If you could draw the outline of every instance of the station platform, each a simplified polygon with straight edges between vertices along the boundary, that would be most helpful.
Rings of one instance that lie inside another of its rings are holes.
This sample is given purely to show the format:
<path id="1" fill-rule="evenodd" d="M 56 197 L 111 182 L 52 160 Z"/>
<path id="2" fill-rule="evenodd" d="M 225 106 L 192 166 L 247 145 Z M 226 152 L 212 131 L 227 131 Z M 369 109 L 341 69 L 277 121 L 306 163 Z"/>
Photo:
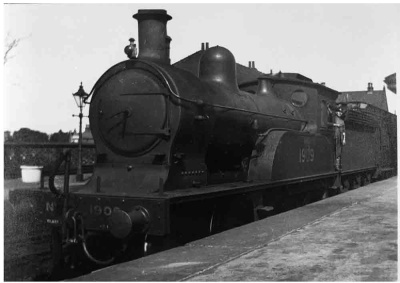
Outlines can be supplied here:
<path id="1" fill-rule="evenodd" d="M 375 183 L 290 211 L 190 243 L 184 246 L 169 250 L 133 261 L 108 267 L 71 280 L 74 281 L 397 281 L 397 176 L 389 179 Z"/>

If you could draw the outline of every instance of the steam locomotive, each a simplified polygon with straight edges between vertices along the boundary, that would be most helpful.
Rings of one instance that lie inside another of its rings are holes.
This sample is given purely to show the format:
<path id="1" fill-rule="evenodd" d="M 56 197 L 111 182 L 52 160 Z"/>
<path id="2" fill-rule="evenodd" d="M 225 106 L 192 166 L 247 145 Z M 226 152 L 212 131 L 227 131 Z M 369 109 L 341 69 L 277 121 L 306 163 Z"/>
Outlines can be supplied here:
<path id="1" fill-rule="evenodd" d="M 91 92 L 89 117 L 97 155 L 92 178 L 84 185 L 58 190 L 50 179 L 50 192 L 13 192 L 15 200 L 27 194 L 37 198 L 38 209 L 43 213 L 43 218 L 53 229 L 53 254 L 57 260 L 64 263 L 65 254 L 82 253 L 94 263 L 106 265 L 121 259 L 141 256 L 146 252 L 210 234 L 256 220 L 280 211 L 369 183 L 373 180 L 397 170 L 396 155 L 396 120 L 394 115 L 362 102 L 336 103 L 339 92 L 297 73 L 264 74 L 236 63 L 229 49 L 219 46 L 205 48 L 171 66 L 169 54 L 171 38 L 167 34 L 167 22 L 173 18 L 164 10 L 140 10 L 133 17 L 138 20 L 139 36 L 139 57 L 120 62 L 108 69 L 95 84 Z M 345 126 L 336 124 L 337 117 L 341 119 Z"/>

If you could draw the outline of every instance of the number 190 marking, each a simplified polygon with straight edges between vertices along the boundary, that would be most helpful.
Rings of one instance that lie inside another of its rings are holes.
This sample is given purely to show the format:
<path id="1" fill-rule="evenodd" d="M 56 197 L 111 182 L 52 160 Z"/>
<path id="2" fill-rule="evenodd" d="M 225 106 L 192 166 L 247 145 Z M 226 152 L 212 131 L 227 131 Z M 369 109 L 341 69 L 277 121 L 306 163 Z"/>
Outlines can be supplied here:
<path id="1" fill-rule="evenodd" d="M 90 214 L 99 215 L 104 214 L 105 216 L 109 216 L 113 213 L 112 212 L 119 209 L 118 207 L 113 207 L 113 208 L 109 206 L 105 206 L 103 207 L 99 205 L 90 205 Z"/>

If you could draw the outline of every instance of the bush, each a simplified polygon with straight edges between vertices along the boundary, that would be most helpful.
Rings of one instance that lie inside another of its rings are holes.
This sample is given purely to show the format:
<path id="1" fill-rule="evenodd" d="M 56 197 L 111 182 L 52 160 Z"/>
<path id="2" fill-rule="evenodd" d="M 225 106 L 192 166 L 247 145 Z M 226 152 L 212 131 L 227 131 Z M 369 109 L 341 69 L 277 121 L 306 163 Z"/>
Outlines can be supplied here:
<path id="1" fill-rule="evenodd" d="M 44 170 L 53 170 L 56 162 L 63 150 L 62 148 L 29 148 L 6 146 L 4 152 L 4 179 L 13 179 L 21 177 L 20 165 L 29 165 L 44 166 Z M 82 148 L 82 165 L 93 165 L 95 160 L 95 148 Z M 78 148 L 73 148 L 71 156 L 71 168 L 77 168 L 78 162 Z"/>

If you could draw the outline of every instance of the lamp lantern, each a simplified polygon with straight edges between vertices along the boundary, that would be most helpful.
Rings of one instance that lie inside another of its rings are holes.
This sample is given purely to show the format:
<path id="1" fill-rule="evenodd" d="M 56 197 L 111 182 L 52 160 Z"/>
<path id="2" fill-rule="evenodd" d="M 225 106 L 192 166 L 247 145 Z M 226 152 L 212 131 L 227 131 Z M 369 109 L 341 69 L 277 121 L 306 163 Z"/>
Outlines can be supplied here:
<path id="1" fill-rule="evenodd" d="M 78 164 L 77 168 L 76 181 L 78 182 L 82 182 L 83 180 L 82 165 L 82 118 L 88 116 L 83 116 L 82 110 L 84 109 L 86 99 L 89 97 L 89 94 L 84 91 L 82 83 L 82 81 L 77 92 L 72 94 L 78 107 L 79 107 L 80 111 L 79 115 L 71 115 L 74 117 L 79 117 L 79 130 L 78 151 Z"/>

